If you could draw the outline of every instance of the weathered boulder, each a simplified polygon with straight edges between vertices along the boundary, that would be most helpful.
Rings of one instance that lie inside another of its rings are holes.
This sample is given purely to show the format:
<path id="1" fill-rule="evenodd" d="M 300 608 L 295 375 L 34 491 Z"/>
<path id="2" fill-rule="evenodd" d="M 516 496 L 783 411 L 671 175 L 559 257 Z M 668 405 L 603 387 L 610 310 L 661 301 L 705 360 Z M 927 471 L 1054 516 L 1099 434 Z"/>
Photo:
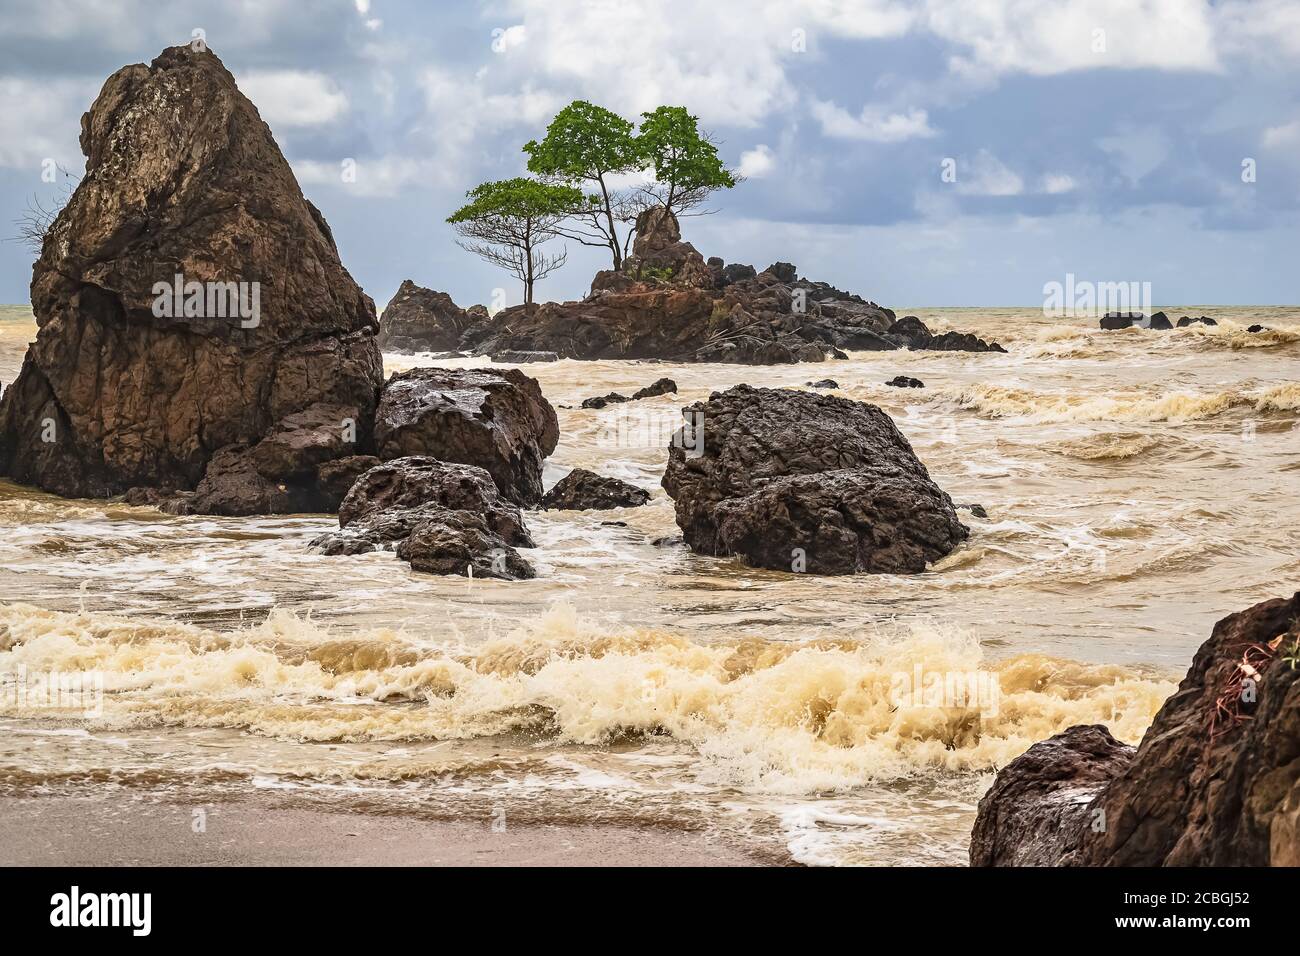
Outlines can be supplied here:
<path id="1" fill-rule="evenodd" d="M 612 392 L 602 396 L 597 396 L 585 399 L 581 403 L 580 407 L 584 409 L 600 409 L 612 404 L 624 403 L 630 401 L 628 397 L 616 392 Z"/>
<path id="2" fill-rule="evenodd" d="M 1059 860 L 1061 847 L 1079 842 L 1083 830 L 1095 821 L 1088 808 L 1099 792 L 1124 767 L 1132 761 L 1134 748 L 1116 741 L 1103 725 L 1080 725 L 1037 744 L 1002 770 L 982 800 L 971 838 L 970 861 L 972 866 L 1032 866 L 1055 865 Z"/>
<path id="3" fill-rule="evenodd" d="M 933 481 L 889 416 L 873 405 L 816 393 L 739 385 L 683 410 L 688 424 L 673 439 L 662 485 L 675 502 L 676 520 L 692 550 L 707 555 L 739 554 L 755 566 L 829 574 L 866 572 L 914 573 L 953 550 L 969 533 L 958 520 L 951 500 Z"/>
<path id="4" fill-rule="evenodd" d="M 780 281 L 787 284 L 794 283 L 797 279 L 797 269 L 795 265 L 791 263 L 779 261 L 767 267 L 764 271 L 774 276 Z"/>
<path id="5" fill-rule="evenodd" d="M 513 549 L 534 546 L 518 508 L 503 498 L 491 476 L 481 468 L 462 464 L 452 464 L 425 457 L 408 457 L 385 462 L 369 469 L 351 487 L 339 508 L 340 530 L 316 537 L 311 546 L 320 552 L 334 555 L 393 549 L 416 570 L 444 574 L 468 574 L 471 566 L 475 576 L 510 578 L 533 577 L 532 567 Z"/>
<path id="6" fill-rule="evenodd" d="M 919 350 L 984 352 L 1006 352 L 1005 348 L 997 343 L 989 343 L 971 333 L 952 331 L 935 334 L 916 316 L 906 316 L 891 324 L 886 333 L 886 338 L 909 349 Z"/>
<path id="7" fill-rule="evenodd" d="M 418 455 L 432 456 L 443 461 L 479 466 L 491 474 L 503 496 L 519 505 L 534 505 L 542 498 L 542 461 L 554 450 L 559 438 L 557 417 L 536 381 L 519 370 L 419 368 L 393 375 L 383 388 L 375 418 L 374 447 L 379 458 L 386 460 Z"/>
<path id="8" fill-rule="evenodd" d="M 812 381 L 805 383 L 807 387 L 819 389 L 825 389 L 838 390 L 840 386 L 834 379 L 823 379 L 822 380 Z"/>
<path id="9" fill-rule="evenodd" d="M 646 490 L 616 478 L 599 475 L 584 468 L 576 468 L 555 485 L 542 499 L 541 508 L 545 510 L 589 510 L 644 506 L 651 494 Z"/>
<path id="10" fill-rule="evenodd" d="M 1206 316 L 1195 318 L 1184 316 L 1179 319 L 1177 323 L 1177 327 L 1182 328 L 1197 324 L 1202 324 L 1208 326 L 1217 326 L 1217 321 Z"/>
<path id="11" fill-rule="evenodd" d="M 1300 592 L 1288 599 L 1269 600 L 1220 620 L 1197 652 L 1185 679 L 1157 714 L 1136 750 L 1112 748 L 1094 728 L 1073 727 L 1005 766 L 980 804 L 970 856 L 974 865 L 1018 864 L 1103 866 L 1247 866 L 1300 864 L 1300 617 Z M 1075 790 L 1077 805 L 1065 811 L 1042 797 L 1048 789 Z M 1057 830 L 1053 819 L 1075 821 Z"/>
<path id="12" fill-rule="evenodd" d="M 1099 320 L 1099 327 L 1103 330 L 1117 330 L 1131 327 L 1145 322 L 1146 318 L 1145 313 L 1135 312 L 1109 312 Z"/>
<path id="13" fill-rule="evenodd" d="M 473 325 L 488 318 L 482 306 L 466 310 L 459 308 L 447 293 L 424 288 L 407 279 L 403 281 L 379 319 L 378 345 L 382 350 L 408 353 L 425 351 L 444 352 L 458 349 L 461 338 Z"/>
<path id="14" fill-rule="evenodd" d="M 86 173 L 48 231 L 33 271 L 31 298 L 39 329 L 17 379 L 0 400 L 0 472 L 64 495 L 110 496 L 134 487 L 194 489 L 219 449 L 256 444 L 281 420 L 320 402 L 355 407 L 362 422 L 371 419 L 382 377 L 374 306 L 342 266 L 331 232 L 317 209 L 304 198 L 269 129 L 213 52 L 184 46 L 167 49 L 150 65 L 129 65 L 109 77 L 81 124 Z"/>
<path id="15" fill-rule="evenodd" d="M 1154 330 L 1166 330 L 1174 328 L 1168 317 L 1163 311 L 1158 311 L 1151 316 L 1147 327 Z"/>

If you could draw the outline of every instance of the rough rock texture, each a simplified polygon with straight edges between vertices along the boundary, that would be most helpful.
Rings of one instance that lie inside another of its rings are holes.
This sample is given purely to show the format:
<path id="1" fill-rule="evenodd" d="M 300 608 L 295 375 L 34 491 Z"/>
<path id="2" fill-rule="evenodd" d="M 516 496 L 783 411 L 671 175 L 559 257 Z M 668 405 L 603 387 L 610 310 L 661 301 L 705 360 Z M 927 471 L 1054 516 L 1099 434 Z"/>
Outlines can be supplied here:
<path id="1" fill-rule="evenodd" d="M 572 359 L 660 359 L 673 361 L 757 364 L 782 364 L 844 357 L 843 350 L 889 350 L 905 347 L 989 351 L 1001 349 L 957 332 L 914 340 L 885 334 L 896 318 L 892 311 L 824 283 L 799 279 L 795 265 L 779 261 L 760 274 L 748 265 L 725 265 L 717 257 L 705 260 L 690 244 L 681 240 L 678 220 L 660 207 L 641 214 L 633 252 L 620 271 L 604 271 L 595 276 L 589 297 L 579 302 L 544 303 L 527 314 L 522 306 L 504 310 L 460 343 L 499 359 L 506 352 L 546 351 Z"/>
<path id="2" fill-rule="evenodd" d="M 1105 823 L 1052 831 L 1046 803 L 1036 797 L 1045 787 L 1043 748 L 1066 746 L 1076 749 L 1090 728 L 1073 728 L 1035 747 L 1002 770 L 980 806 L 972 846 L 972 863 L 996 865 L 1012 861 L 1045 865 L 1215 866 L 1300 865 L 1300 667 L 1293 660 L 1300 651 L 1300 592 L 1289 598 L 1266 601 L 1220 620 L 1199 650 L 1177 692 L 1165 702 L 1132 757 L 1093 765 L 1083 760 L 1073 771 L 1066 762 L 1054 763 L 1062 788 L 1078 783 L 1097 792 L 1078 812 Z"/>
<path id="3" fill-rule="evenodd" d="M 663 376 L 650 385 L 642 388 L 633 393 L 632 400 L 641 400 L 646 398 L 655 397 L 666 394 L 676 394 L 677 386 L 674 380 Z"/>
<path id="4" fill-rule="evenodd" d="M 0 401 L 0 472 L 64 495 L 110 496 L 134 487 L 193 489 L 218 449 L 257 443 L 277 422 L 318 402 L 352 406 L 369 421 L 382 379 L 374 306 L 342 266 L 330 230 L 316 208 L 304 198 L 269 129 L 214 54 L 184 46 L 167 49 L 150 65 L 129 65 L 111 76 L 82 120 L 81 145 L 87 158 L 85 175 L 48 232 L 32 275 L 31 300 L 40 330 L 18 377 Z M 161 297 L 154 284 L 172 284 L 179 274 L 183 283 L 243 283 L 245 314 L 219 316 L 218 305 L 238 305 L 238 287 L 203 286 L 187 315 L 155 315 L 156 303 L 174 304 L 171 293 Z"/>
<path id="5" fill-rule="evenodd" d="M 339 508 L 340 530 L 315 538 L 311 546 L 322 553 L 334 555 L 393 549 L 416 570 L 442 574 L 467 574 L 471 565 L 474 575 L 509 579 L 534 577 L 533 569 L 514 549 L 534 546 L 518 509 L 502 497 L 490 475 L 481 468 L 460 464 L 451 464 L 426 457 L 408 457 L 379 464 L 365 472 L 351 487 Z"/>
<path id="6" fill-rule="evenodd" d="M 981 801 L 971 840 L 970 861 L 972 866 L 1014 866 L 1051 865 L 1059 856 L 1061 846 L 1079 842 L 1084 829 L 1095 822 L 1088 808 L 1099 792 L 1124 767 L 1131 762 L 1136 749 L 1115 740 L 1103 725 L 1080 725 L 1037 744 L 1003 769 Z"/>
<path id="7" fill-rule="evenodd" d="M 1116 330 L 1142 324 L 1147 320 L 1144 313 L 1135 312 L 1113 313 L 1108 313 L 1099 320 L 1099 327 L 1103 330 Z"/>
<path id="8" fill-rule="evenodd" d="M 834 379 L 822 379 L 820 380 L 806 382 L 806 386 L 812 388 L 838 390 L 840 386 Z"/>
<path id="9" fill-rule="evenodd" d="M 503 496 L 522 506 L 534 505 L 542 498 L 542 461 L 554 450 L 559 437 L 556 413 L 544 397 L 537 381 L 518 370 L 419 368 L 393 375 L 383 389 L 375 419 L 374 446 L 379 457 L 385 460 L 423 454 L 448 462 L 476 465 L 491 474 Z"/>
<path id="10" fill-rule="evenodd" d="M 893 323 L 886 331 L 885 338 L 905 348 L 917 350 L 986 352 L 1005 352 L 1004 348 L 996 343 L 989 343 L 970 333 L 951 331 L 935 334 L 916 316 L 907 316 Z"/>
<path id="11" fill-rule="evenodd" d="M 557 483 L 542 499 L 541 506 L 543 510 L 575 510 L 608 509 L 643 506 L 651 498 L 648 491 L 616 478 L 599 475 L 584 468 L 576 468 Z"/>
<path id="12" fill-rule="evenodd" d="M 1182 328 L 1197 324 L 1201 324 L 1209 326 L 1217 326 L 1217 321 L 1211 318 L 1204 316 L 1193 318 L 1185 316 L 1179 319 L 1177 323 L 1177 327 Z"/>
<path id="13" fill-rule="evenodd" d="M 663 486 L 675 502 L 677 523 L 695 552 L 711 555 L 738 554 L 759 567 L 829 574 L 868 572 L 914 573 L 954 549 L 969 533 L 958 520 L 951 500 L 933 481 L 889 416 L 873 405 L 816 393 L 739 385 L 684 410 L 687 424 L 671 444 Z"/>
<path id="14" fill-rule="evenodd" d="M 907 376 L 899 375 L 894 378 L 886 382 L 885 385 L 894 387 L 905 388 L 924 388 L 924 384 L 921 380 Z"/>
<path id="15" fill-rule="evenodd" d="M 1158 311 L 1151 316 L 1147 327 L 1154 330 L 1166 330 L 1174 328 L 1168 317 L 1163 311 Z"/>
<path id="16" fill-rule="evenodd" d="M 487 310 L 481 306 L 473 306 L 468 310 L 459 308 L 448 294 L 419 286 L 407 278 L 400 286 L 380 317 L 378 343 L 381 350 L 407 353 L 425 351 L 452 351 L 458 349 L 461 338 L 475 324 L 487 319 Z"/>

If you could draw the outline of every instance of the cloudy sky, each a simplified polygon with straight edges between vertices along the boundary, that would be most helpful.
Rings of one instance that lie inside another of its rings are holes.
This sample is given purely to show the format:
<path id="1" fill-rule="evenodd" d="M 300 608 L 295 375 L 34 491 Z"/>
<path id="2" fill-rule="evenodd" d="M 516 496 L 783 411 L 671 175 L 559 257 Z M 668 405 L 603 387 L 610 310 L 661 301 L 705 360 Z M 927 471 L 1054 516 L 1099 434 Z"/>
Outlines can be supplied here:
<path id="1" fill-rule="evenodd" d="M 686 235 L 704 254 L 763 266 L 776 259 L 887 305 L 1038 305 L 1052 280 L 1150 281 L 1156 304 L 1296 304 L 1300 292 L 1300 0 L 628 0 L 503 0 L 496 2 L 389 0 L 169 0 L 5 0 L 0 16 L 0 225 L 7 228 L 33 196 L 49 200 L 57 188 L 41 181 L 44 159 L 79 172 L 78 121 L 108 74 L 130 62 L 145 62 L 200 29 L 270 125 L 308 196 L 325 212 L 349 270 L 382 307 L 403 278 L 450 292 L 461 305 L 488 301 L 498 286 L 518 301 L 515 284 L 457 247 L 445 219 L 472 185 L 524 173 L 523 142 L 540 135 L 555 112 L 574 98 L 590 99 L 629 118 L 661 104 L 685 105 L 717 139 L 724 159 L 748 179 L 715 199 L 716 214 L 684 223 Z M 603 261 L 596 251 L 574 247 L 568 265 L 539 288 L 539 298 L 576 298 Z M 26 302 L 32 254 L 19 243 L 0 243 L 0 302 Z M 355 161 L 355 182 L 339 175 L 348 159 Z"/>

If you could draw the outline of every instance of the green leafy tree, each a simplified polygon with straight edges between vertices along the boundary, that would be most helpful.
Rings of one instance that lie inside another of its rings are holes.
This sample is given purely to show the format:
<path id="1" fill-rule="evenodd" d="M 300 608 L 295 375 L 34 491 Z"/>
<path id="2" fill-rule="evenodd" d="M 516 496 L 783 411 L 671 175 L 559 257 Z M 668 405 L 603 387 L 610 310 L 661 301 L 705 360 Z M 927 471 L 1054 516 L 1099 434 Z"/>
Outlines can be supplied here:
<path id="1" fill-rule="evenodd" d="M 448 218 L 458 233 L 458 244 L 486 261 L 509 271 L 524 284 L 524 303 L 527 310 L 532 309 L 534 283 L 562 266 L 567 258 L 567 250 L 549 257 L 538 249 L 542 244 L 561 235 L 560 224 L 590 203 L 577 188 L 524 178 L 484 183 L 467 193 L 468 202 Z"/>
<path id="2" fill-rule="evenodd" d="M 661 106 L 652 112 L 644 112 L 636 144 L 643 163 L 654 171 L 655 183 L 644 189 L 645 193 L 677 215 L 702 204 L 711 192 L 720 188 L 732 188 L 738 181 L 736 176 L 721 163 L 715 144 L 698 129 L 698 119 L 681 106 Z"/>
<path id="3" fill-rule="evenodd" d="M 529 155 L 528 170 L 549 180 L 593 186 L 596 192 L 572 219 L 577 224 L 562 234 L 583 244 L 609 248 L 615 270 L 621 268 L 623 253 L 616 224 L 626 218 L 629 195 L 611 185 L 611 180 L 618 175 L 639 171 L 644 165 L 631 123 L 608 110 L 579 99 L 562 109 L 550 123 L 542 140 L 528 142 L 522 149 Z"/>

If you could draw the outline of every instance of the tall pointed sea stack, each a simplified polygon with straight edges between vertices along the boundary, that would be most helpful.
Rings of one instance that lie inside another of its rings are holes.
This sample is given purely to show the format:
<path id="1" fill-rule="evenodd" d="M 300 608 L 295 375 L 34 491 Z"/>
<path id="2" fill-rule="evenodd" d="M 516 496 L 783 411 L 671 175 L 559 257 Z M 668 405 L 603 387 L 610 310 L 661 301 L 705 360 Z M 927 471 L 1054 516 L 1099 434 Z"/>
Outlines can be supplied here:
<path id="1" fill-rule="evenodd" d="M 0 404 L 0 472 L 63 495 L 108 496 L 135 486 L 194 488 L 218 448 L 253 445 L 285 418 L 317 405 L 345 410 L 351 444 L 366 443 L 382 377 L 374 304 L 344 269 L 324 217 L 303 195 L 269 128 L 213 52 L 184 46 L 167 49 L 151 65 L 129 65 L 112 75 L 81 122 L 81 147 L 87 158 L 86 174 L 48 232 L 32 275 L 31 298 L 40 333 Z"/>

